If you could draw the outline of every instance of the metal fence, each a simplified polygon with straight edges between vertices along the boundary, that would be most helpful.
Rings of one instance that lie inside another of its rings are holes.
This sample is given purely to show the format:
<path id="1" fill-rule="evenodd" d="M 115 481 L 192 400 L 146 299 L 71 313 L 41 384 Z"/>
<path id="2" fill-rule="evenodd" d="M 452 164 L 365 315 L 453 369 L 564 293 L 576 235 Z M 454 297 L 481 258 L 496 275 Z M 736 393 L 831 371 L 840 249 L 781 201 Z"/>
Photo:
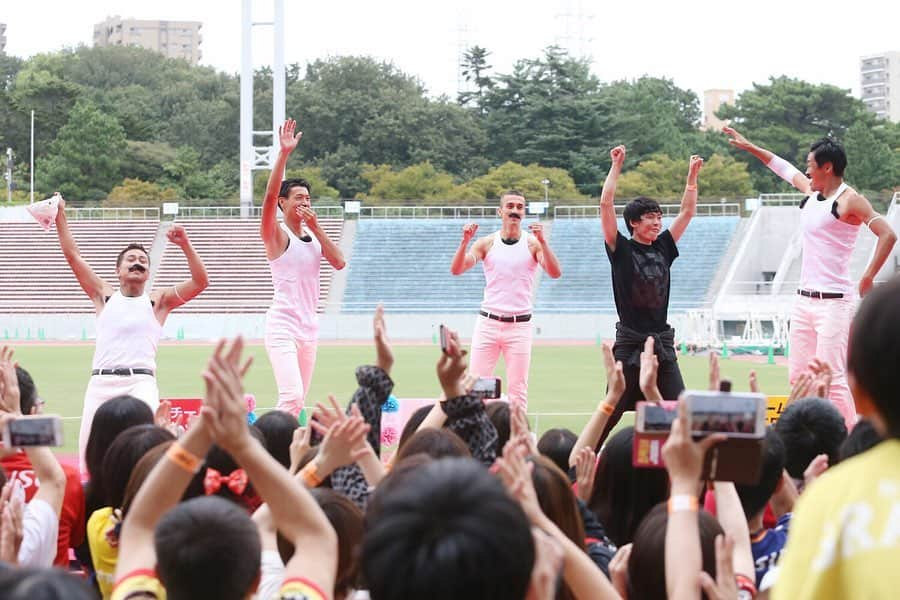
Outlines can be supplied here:
<path id="1" fill-rule="evenodd" d="M 359 218 L 492 218 L 497 217 L 497 204 L 485 206 L 374 206 L 360 207 Z"/>
<path id="2" fill-rule="evenodd" d="M 219 207 L 215 206 L 199 207 L 192 206 L 186 207 L 180 206 L 178 212 L 175 218 L 183 220 L 198 219 L 237 219 L 242 218 L 257 219 L 261 216 L 262 208 L 257 206 L 250 207 L 246 217 L 242 217 L 242 208 L 238 206 L 233 206 Z M 314 210 L 319 217 L 343 217 L 344 212 L 342 206 L 332 206 L 315 206 Z"/>
<path id="3" fill-rule="evenodd" d="M 68 219 L 73 220 L 159 220 L 160 216 L 160 212 L 159 208 L 110 208 L 88 207 L 86 208 L 74 208 L 66 210 L 66 215 Z"/>
<path id="4" fill-rule="evenodd" d="M 764 206 L 791 206 L 798 205 L 805 195 L 801 193 L 770 193 L 768 194 L 760 194 L 759 196 L 760 204 Z"/>
<path id="5" fill-rule="evenodd" d="M 725 203 L 702 203 L 696 205 L 696 216 L 741 216 L 741 205 L 736 202 L 727 202 Z M 554 206 L 554 218 L 599 218 L 600 210 L 598 205 L 578 205 L 574 206 Z M 660 206 L 664 216 L 669 217 L 677 216 L 681 208 L 680 204 L 664 204 Z M 616 215 L 621 215 L 626 205 L 615 205 Z"/>

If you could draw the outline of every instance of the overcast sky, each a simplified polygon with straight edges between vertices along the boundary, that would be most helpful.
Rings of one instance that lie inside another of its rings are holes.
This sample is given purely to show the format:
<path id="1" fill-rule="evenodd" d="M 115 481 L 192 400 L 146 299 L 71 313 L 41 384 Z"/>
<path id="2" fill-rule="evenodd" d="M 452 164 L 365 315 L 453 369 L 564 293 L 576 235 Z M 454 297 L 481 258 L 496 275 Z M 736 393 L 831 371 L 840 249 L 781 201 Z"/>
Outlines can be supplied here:
<path id="1" fill-rule="evenodd" d="M 762 0 L 731 2 L 727 0 L 663 1 L 621 0 L 614 2 L 582 0 L 455 0 L 449 3 L 432 0 L 335 0 L 312 2 L 285 0 L 286 28 L 286 62 L 304 62 L 329 55 L 364 54 L 390 60 L 406 72 L 420 77 L 432 95 L 444 93 L 456 96 L 459 48 L 477 44 L 488 48 L 496 72 L 508 72 L 515 59 L 537 57 L 543 48 L 555 42 L 592 58 L 594 73 L 603 81 L 649 75 L 669 77 L 678 85 L 698 92 L 712 88 L 743 90 L 774 75 L 788 75 L 816 83 L 831 83 L 859 95 L 859 57 L 900 47 L 898 2 L 882 0 L 804 0 Z M 203 22 L 202 64 L 235 73 L 240 69 L 241 0 L 1 0 L 0 21 L 7 23 L 7 53 L 21 57 L 91 42 L 93 25 L 109 15 L 147 19 L 197 20 Z M 254 34 L 255 65 L 271 62 L 270 29 L 257 27 Z M 254 0 L 254 21 L 270 20 L 272 0 Z"/>

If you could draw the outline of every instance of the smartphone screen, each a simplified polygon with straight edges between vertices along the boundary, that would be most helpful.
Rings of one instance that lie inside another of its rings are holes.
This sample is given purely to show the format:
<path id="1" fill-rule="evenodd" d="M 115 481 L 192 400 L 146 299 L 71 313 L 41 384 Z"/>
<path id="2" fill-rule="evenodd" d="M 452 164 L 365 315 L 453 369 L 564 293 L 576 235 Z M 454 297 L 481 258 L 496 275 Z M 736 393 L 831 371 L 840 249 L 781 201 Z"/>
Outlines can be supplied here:
<path id="1" fill-rule="evenodd" d="M 57 415 L 32 415 L 18 418 L 9 422 L 7 427 L 3 432 L 4 446 L 9 447 L 50 446 L 58 447 L 63 444 L 61 418 Z"/>
<path id="2" fill-rule="evenodd" d="M 760 394 L 738 394 L 715 392 L 690 392 L 686 398 L 690 414 L 691 432 L 697 434 L 722 433 L 736 437 L 756 437 L 764 434 L 765 398 Z"/>
<path id="3" fill-rule="evenodd" d="M 477 379 L 471 391 L 471 394 L 482 399 L 495 399 L 500 397 L 501 387 L 501 380 L 497 377 L 482 377 Z"/>

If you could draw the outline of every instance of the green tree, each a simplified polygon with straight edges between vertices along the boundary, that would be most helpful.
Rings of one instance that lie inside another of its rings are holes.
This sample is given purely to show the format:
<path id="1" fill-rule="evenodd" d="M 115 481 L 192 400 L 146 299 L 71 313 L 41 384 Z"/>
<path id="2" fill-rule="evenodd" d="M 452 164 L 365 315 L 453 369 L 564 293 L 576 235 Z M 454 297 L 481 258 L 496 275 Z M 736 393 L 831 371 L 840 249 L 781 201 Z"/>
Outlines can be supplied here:
<path id="1" fill-rule="evenodd" d="M 465 51 L 460 65 L 462 74 L 466 82 L 472 85 L 473 90 L 460 92 L 458 96 L 458 103 L 463 106 L 477 108 L 480 113 L 485 112 L 485 95 L 494 87 L 494 81 L 488 73 L 493 67 L 488 63 L 489 51 L 485 48 L 476 45 Z"/>
<path id="2" fill-rule="evenodd" d="M 620 178 L 616 189 L 618 197 L 631 197 L 643 195 L 659 199 L 679 201 L 684 191 L 688 164 L 687 160 L 676 160 L 664 154 L 657 154 L 641 162 L 635 169 L 624 172 Z M 700 198 L 741 198 L 752 193 L 751 180 L 745 163 L 738 162 L 733 157 L 716 154 L 706 160 L 700 173 L 698 186 Z"/>
<path id="3" fill-rule="evenodd" d="M 844 177 L 858 189 L 876 191 L 887 190 L 900 184 L 900 148 L 890 148 L 888 127 L 882 124 L 868 124 L 860 120 L 849 127 L 844 138 L 844 144 L 848 157 L 848 165 Z"/>
<path id="4" fill-rule="evenodd" d="M 112 189 L 102 205 L 109 207 L 143 207 L 159 205 L 163 202 L 172 201 L 177 198 L 177 193 L 174 189 L 161 187 L 156 183 L 127 178 L 118 185 Z"/>
<path id="5" fill-rule="evenodd" d="M 429 162 L 423 162 L 394 172 L 388 165 L 383 165 L 369 169 L 363 173 L 363 177 L 371 183 L 370 192 L 363 197 L 367 198 L 385 200 L 428 200 L 437 199 L 442 200 L 447 198 L 454 186 L 453 178 L 450 174 L 439 171 Z"/>
<path id="6" fill-rule="evenodd" d="M 109 191 L 121 180 L 120 171 L 121 158 L 126 148 L 125 132 L 114 116 L 103 114 L 91 101 L 79 100 L 69 113 L 69 120 L 59 131 L 51 146 L 49 155 L 37 167 L 36 185 L 45 194 L 57 189 L 72 200 L 98 200 L 106 197 Z"/>
<path id="7" fill-rule="evenodd" d="M 543 200 L 545 192 L 544 186 L 541 182 L 545 179 L 549 180 L 549 198 L 555 201 L 583 201 L 588 199 L 579 192 L 572 177 L 563 169 L 543 166 L 536 164 L 524 165 L 512 162 L 508 162 L 493 168 L 485 174 L 455 188 L 452 194 L 453 199 L 475 201 L 498 200 L 503 192 L 510 190 L 522 191 L 527 200 Z"/>
<path id="8" fill-rule="evenodd" d="M 300 178 L 307 180 L 312 188 L 311 193 L 312 197 L 317 201 L 328 201 L 323 203 L 332 204 L 330 201 L 339 199 L 341 194 L 333 187 L 329 186 L 322 174 L 321 168 L 316 166 L 303 166 L 305 167 L 287 169 L 285 175 L 285 179 Z M 269 175 L 269 171 L 255 171 L 254 182 L 254 198 L 261 203 L 264 198 Z"/>

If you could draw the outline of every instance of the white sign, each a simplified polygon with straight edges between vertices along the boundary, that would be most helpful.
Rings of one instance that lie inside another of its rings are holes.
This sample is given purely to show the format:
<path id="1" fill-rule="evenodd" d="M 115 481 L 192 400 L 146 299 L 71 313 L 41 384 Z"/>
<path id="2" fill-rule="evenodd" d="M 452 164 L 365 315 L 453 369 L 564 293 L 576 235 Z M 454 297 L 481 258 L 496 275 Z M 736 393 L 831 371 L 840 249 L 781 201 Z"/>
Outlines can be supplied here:
<path id="1" fill-rule="evenodd" d="M 361 207 L 361 201 L 351 200 L 346 200 L 344 203 L 344 209 L 345 213 L 350 214 L 359 214 Z"/>
<path id="2" fill-rule="evenodd" d="M 179 204 L 176 202 L 164 202 L 162 206 L 163 211 L 163 215 L 177 215 L 179 210 Z"/>
<path id="3" fill-rule="evenodd" d="M 543 201 L 532 201 L 528 203 L 528 213 L 534 215 L 541 215 L 545 214 L 549 206 L 549 202 Z"/>

